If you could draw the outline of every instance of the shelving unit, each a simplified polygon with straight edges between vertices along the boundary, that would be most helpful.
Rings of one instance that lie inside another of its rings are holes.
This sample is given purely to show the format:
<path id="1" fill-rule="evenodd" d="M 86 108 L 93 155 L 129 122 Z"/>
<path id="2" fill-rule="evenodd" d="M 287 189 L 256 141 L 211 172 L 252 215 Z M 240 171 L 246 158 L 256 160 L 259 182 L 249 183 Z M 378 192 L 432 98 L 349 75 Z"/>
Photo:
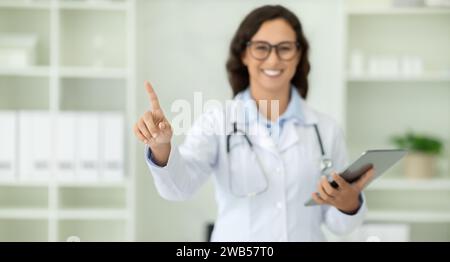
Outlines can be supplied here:
<path id="1" fill-rule="evenodd" d="M 42 9 L 49 10 L 51 5 L 51 0 L 30 1 L 24 0 L 3 0 L 1 1 L 0 2 L 0 6 L 1 8 L 20 9 Z"/>
<path id="2" fill-rule="evenodd" d="M 368 223 L 403 223 L 411 226 L 411 241 L 429 240 L 450 241 L 450 207 L 449 203 L 450 195 L 450 104 L 450 48 L 450 8 L 435 8 L 419 7 L 409 8 L 391 7 L 391 1 L 357 1 L 347 0 L 345 9 L 346 37 L 346 92 L 346 125 L 349 154 L 353 158 L 368 148 L 390 148 L 395 147 L 388 142 L 391 136 L 404 133 L 408 130 L 429 134 L 442 138 L 445 143 L 445 151 L 438 161 L 438 173 L 435 179 L 413 180 L 404 177 L 401 163 L 393 168 L 383 177 L 373 182 L 366 190 L 367 201 L 369 206 Z M 405 56 L 414 56 L 422 59 L 423 73 L 409 75 L 395 74 L 388 75 L 384 74 L 374 75 L 369 72 L 367 58 L 374 57 L 388 56 L 400 59 Z M 355 49 L 364 54 L 364 69 L 358 75 L 351 72 L 352 53 Z M 430 230 L 436 227 L 440 229 L 438 239 L 433 238 L 437 231 Z"/>
<path id="3" fill-rule="evenodd" d="M 46 66 L 37 66 L 32 68 L 24 69 L 4 68 L 0 68 L 0 75 L 5 76 L 9 76 L 30 77 L 49 77 L 50 75 L 50 68 Z"/>
<path id="4" fill-rule="evenodd" d="M 380 15 L 425 15 L 446 14 L 450 14 L 450 10 L 447 8 L 425 7 L 411 7 L 407 8 L 407 7 L 402 8 L 386 7 L 377 7 L 373 8 L 362 7 L 358 8 L 350 8 L 346 10 L 346 13 L 351 16 L 357 16 Z"/>
<path id="5" fill-rule="evenodd" d="M 426 73 L 419 76 L 408 76 L 410 77 L 394 76 L 390 77 L 386 76 L 381 77 L 367 76 L 353 76 L 349 75 L 346 80 L 351 83 L 352 82 L 408 82 L 450 82 L 450 75 L 446 74 L 438 73 Z"/>
<path id="6" fill-rule="evenodd" d="M 366 220 L 372 222 L 395 222 L 418 223 L 450 223 L 450 212 L 423 211 L 394 211 L 380 210 L 378 211 L 371 211 L 369 212 Z"/>
<path id="7" fill-rule="evenodd" d="M 48 219 L 48 209 L 38 208 L 29 208 L 25 209 L 1 209 L 0 212 L 0 219 L 4 220 L 5 219 L 16 219 L 27 220 L 31 220 L 40 219 L 38 220 Z"/>
<path id="8" fill-rule="evenodd" d="M 415 190 L 419 191 L 426 190 L 450 190 L 450 179 L 439 179 L 419 180 L 415 180 L 399 178 L 390 178 L 388 179 L 380 179 L 373 182 L 367 190 Z"/>
<path id="9" fill-rule="evenodd" d="M 68 78 L 79 78 L 110 79 L 120 79 L 125 80 L 127 77 L 127 71 L 122 69 L 115 69 L 111 68 L 107 69 L 92 69 L 80 67 L 65 67 L 60 69 L 59 73 L 61 77 Z"/>
<path id="10" fill-rule="evenodd" d="M 135 115 L 134 100 L 136 52 L 135 44 L 136 34 L 136 0 L 95 1 L 42 0 L 26 1 L 0 1 L 0 32 L 22 33 L 27 32 L 37 33 L 39 37 L 36 66 L 21 69 L 0 67 L 0 110 L 45 110 L 55 117 L 61 112 L 97 111 L 102 112 L 121 112 L 125 119 L 125 176 L 123 180 L 115 182 L 62 182 L 58 180 L 55 168 L 49 181 L 0 181 L 0 232 L 0 241 L 66 241 L 72 236 L 84 241 L 133 241 L 135 233 L 135 170 L 131 160 L 135 160 L 134 140 L 128 128 Z"/>

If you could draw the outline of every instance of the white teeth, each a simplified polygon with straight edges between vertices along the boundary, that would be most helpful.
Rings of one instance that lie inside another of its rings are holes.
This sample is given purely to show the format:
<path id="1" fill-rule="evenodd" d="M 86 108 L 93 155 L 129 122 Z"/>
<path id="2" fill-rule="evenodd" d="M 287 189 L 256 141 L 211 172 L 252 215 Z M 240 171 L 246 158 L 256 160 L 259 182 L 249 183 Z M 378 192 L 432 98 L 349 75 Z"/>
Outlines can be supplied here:
<path id="1" fill-rule="evenodd" d="M 267 69 L 263 70 L 264 73 L 269 76 L 277 76 L 281 74 L 281 70 L 272 70 Z"/>

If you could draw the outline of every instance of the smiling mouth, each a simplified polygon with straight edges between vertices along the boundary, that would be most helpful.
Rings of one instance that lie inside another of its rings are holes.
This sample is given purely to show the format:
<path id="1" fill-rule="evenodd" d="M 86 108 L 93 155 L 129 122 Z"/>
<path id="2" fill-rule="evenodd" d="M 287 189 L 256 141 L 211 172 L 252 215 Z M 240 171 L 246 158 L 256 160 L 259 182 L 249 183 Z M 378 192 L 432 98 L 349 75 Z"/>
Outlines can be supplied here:
<path id="1" fill-rule="evenodd" d="M 282 74 L 283 70 L 267 69 L 263 69 L 262 72 L 267 76 L 272 77 L 276 77 Z"/>

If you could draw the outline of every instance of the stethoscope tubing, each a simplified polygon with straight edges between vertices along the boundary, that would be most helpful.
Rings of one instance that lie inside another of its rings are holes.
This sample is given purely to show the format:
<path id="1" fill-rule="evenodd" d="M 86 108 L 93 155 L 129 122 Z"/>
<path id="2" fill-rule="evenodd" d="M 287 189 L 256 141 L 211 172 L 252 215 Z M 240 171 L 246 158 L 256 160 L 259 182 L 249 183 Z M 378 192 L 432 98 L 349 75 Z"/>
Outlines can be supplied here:
<path id="1" fill-rule="evenodd" d="M 253 150 L 253 145 L 251 141 L 245 132 L 237 128 L 237 122 L 233 122 L 233 131 L 227 135 L 226 148 L 227 154 L 230 153 L 230 142 L 231 136 L 235 134 L 240 133 L 243 135 L 251 149 Z M 318 140 L 318 143 L 320 147 L 322 157 L 325 157 L 325 151 L 323 145 L 323 144 L 319 130 L 317 124 L 313 124 L 314 129 Z"/>

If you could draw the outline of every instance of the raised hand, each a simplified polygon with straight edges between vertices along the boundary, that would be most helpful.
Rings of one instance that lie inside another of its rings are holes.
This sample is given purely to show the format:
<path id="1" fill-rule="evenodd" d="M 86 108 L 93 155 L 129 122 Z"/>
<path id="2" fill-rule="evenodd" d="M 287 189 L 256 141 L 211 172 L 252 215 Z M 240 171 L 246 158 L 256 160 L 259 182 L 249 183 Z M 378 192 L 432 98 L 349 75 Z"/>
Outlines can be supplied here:
<path id="1" fill-rule="evenodd" d="M 138 120 L 133 129 L 135 134 L 140 141 L 149 146 L 152 151 L 154 158 L 158 164 L 166 164 L 170 150 L 170 144 L 173 133 L 171 125 L 165 116 L 159 102 L 157 95 L 152 86 L 149 82 L 145 81 L 145 85 L 151 106 L 151 110 L 145 112 Z"/>

